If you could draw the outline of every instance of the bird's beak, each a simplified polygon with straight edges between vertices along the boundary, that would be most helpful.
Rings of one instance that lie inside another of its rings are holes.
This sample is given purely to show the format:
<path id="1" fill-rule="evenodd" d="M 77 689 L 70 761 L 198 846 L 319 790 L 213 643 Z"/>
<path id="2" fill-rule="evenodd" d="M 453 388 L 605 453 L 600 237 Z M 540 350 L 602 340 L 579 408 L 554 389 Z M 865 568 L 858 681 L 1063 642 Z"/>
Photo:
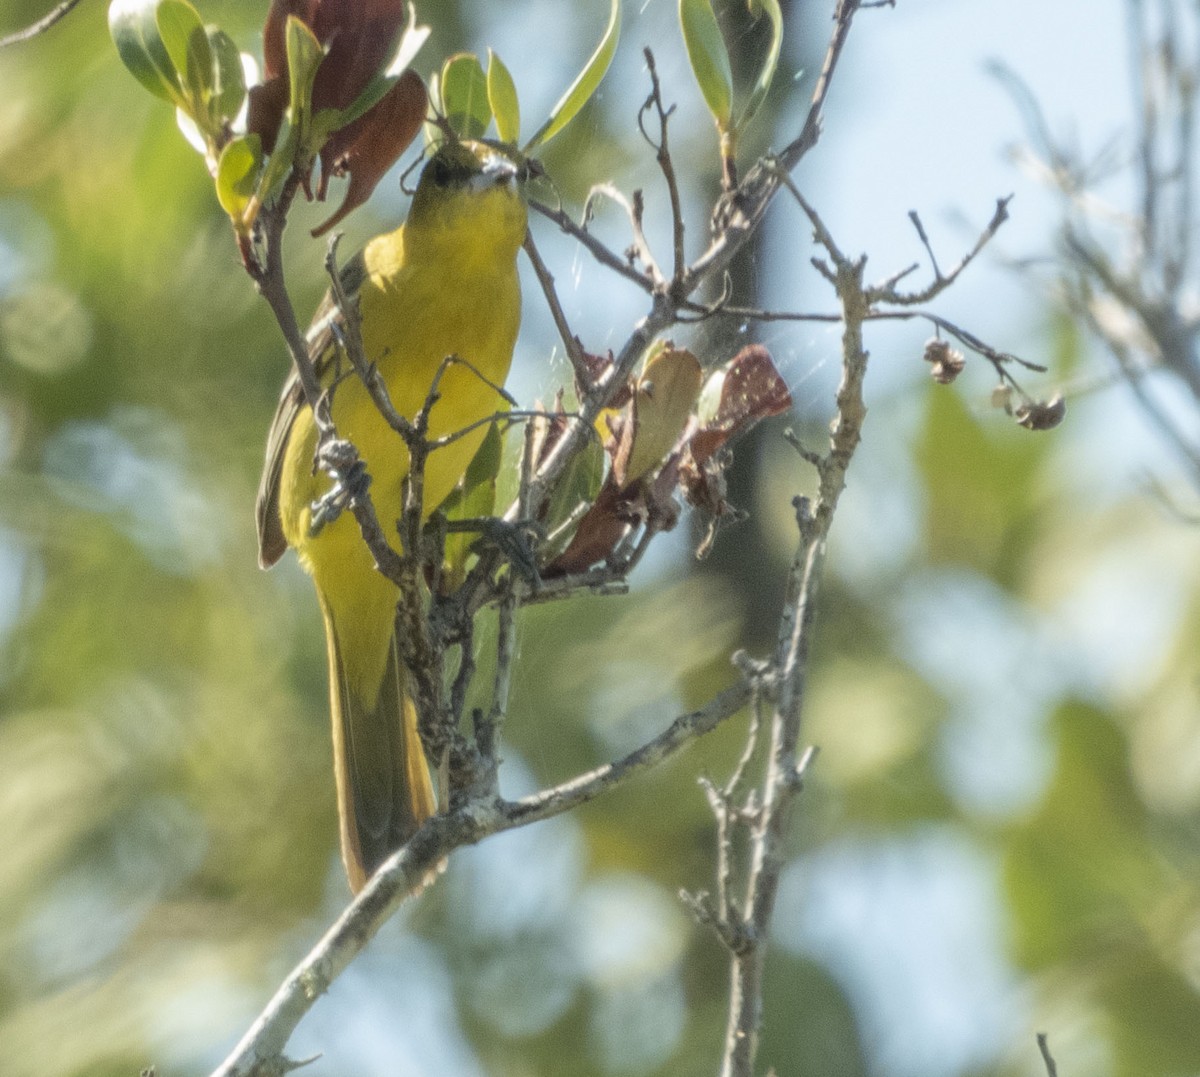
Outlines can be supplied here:
<path id="1" fill-rule="evenodd" d="M 515 184 L 519 174 L 516 166 L 508 159 L 498 155 L 487 157 L 480 172 L 469 180 L 469 187 L 476 194 L 498 186 L 510 186 Z"/>

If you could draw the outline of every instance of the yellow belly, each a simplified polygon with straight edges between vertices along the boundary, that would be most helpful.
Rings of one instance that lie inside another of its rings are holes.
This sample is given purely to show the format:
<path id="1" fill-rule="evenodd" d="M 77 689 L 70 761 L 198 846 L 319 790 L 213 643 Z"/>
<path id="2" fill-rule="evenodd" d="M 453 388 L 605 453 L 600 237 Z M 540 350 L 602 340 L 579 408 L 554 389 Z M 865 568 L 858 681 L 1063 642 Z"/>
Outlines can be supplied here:
<path id="1" fill-rule="evenodd" d="M 461 286 L 465 276 L 452 271 L 381 273 L 368 278 L 359 295 L 365 357 L 378 365 L 396 410 L 412 419 L 425 404 L 432 382 L 447 356 L 454 355 L 472 364 L 453 363 L 442 373 L 437 401 L 431 410 L 428 437 L 432 440 L 460 431 L 503 410 L 503 399 L 487 382 L 502 386 L 508 372 L 519 323 L 519 289 L 514 264 L 493 273 L 471 272 L 469 289 Z M 310 534 L 312 503 L 331 489 L 328 476 L 311 472 L 317 434 L 310 410 L 298 414 L 280 476 L 280 515 L 284 533 L 317 586 L 346 639 L 346 675 L 363 689 L 378 685 L 386 662 L 396 599 L 395 587 L 376 571 L 353 516 L 348 511 L 315 535 Z M 371 477 L 370 496 L 385 534 L 398 545 L 396 523 L 402 511 L 403 485 L 410 466 L 406 446 L 379 413 L 361 382 L 351 375 L 334 389 L 332 416 L 339 436 L 355 444 Z M 486 433 L 484 425 L 429 454 L 424 479 L 424 509 L 427 516 L 453 491 Z"/>

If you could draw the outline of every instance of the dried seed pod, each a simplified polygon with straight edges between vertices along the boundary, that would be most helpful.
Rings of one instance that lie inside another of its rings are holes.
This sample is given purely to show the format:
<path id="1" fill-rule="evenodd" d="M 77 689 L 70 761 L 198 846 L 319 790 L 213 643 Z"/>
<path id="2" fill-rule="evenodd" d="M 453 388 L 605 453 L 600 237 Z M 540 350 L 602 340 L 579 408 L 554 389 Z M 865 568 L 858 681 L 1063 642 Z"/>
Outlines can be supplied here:
<path id="1" fill-rule="evenodd" d="M 962 352 L 955 349 L 946 341 L 935 336 L 926 342 L 923 357 L 925 361 L 933 364 L 930 373 L 934 380 L 940 384 L 951 384 L 965 368 L 965 358 Z"/>
<path id="2" fill-rule="evenodd" d="M 1061 393 L 1055 395 L 1047 401 L 1028 401 L 1013 411 L 1013 416 L 1019 425 L 1033 431 L 1041 431 L 1053 429 L 1062 422 L 1066 412 L 1066 405 Z"/>

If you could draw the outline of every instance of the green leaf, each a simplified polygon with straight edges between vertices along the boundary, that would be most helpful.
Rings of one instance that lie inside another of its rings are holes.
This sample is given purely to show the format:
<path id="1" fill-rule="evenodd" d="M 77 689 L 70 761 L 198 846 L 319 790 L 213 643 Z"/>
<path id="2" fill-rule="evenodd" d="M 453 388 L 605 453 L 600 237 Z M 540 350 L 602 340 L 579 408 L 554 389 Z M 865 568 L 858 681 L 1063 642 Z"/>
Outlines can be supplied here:
<path id="1" fill-rule="evenodd" d="M 239 114 L 246 97 L 245 77 L 241 54 L 236 44 L 225 32 L 214 26 L 210 26 L 206 29 L 212 60 L 212 98 L 209 111 L 215 121 L 233 122 Z"/>
<path id="2" fill-rule="evenodd" d="M 508 69 L 496 54 L 489 48 L 488 52 L 489 62 L 487 72 L 487 93 L 490 106 L 495 119 L 499 137 L 503 142 L 515 144 L 519 138 L 520 118 L 519 100 L 514 82 Z"/>
<path id="3" fill-rule="evenodd" d="M 299 144 L 298 131 L 286 114 L 282 120 L 274 151 L 269 156 L 258 180 L 256 196 L 259 204 L 269 203 L 281 189 L 296 156 Z"/>
<path id="4" fill-rule="evenodd" d="M 720 129 L 724 130 L 728 127 L 732 112 L 733 81 L 728 53 L 720 29 L 709 0 L 679 0 L 679 19 L 690 64 L 708 108 Z"/>
<path id="5" fill-rule="evenodd" d="M 621 19 L 620 0 L 611 0 L 610 18 L 605 33 L 595 51 L 578 76 L 551 111 L 550 116 L 525 146 L 523 152 L 527 153 L 538 145 L 548 142 L 570 122 L 594 93 L 609 68 L 619 40 Z"/>
<path id="6" fill-rule="evenodd" d="M 463 139 L 476 139 L 483 137 L 492 119 L 492 111 L 489 103 L 488 80 L 478 59 L 474 54 L 460 53 L 449 58 L 443 66 L 441 76 L 441 93 L 444 113 L 451 126 Z"/>
<path id="7" fill-rule="evenodd" d="M 261 139 L 256 133 L 233 138 L 224 148 L 219 159 L 216 176 L 216 193 L 221 206 L 237 226 L 242 222 L 246 209 L 255 193 L 263 161 Z"/>
<path id="8" fill-rule="evenodd" d="M 739 130 L 743 130 L 753 118 L 765 100 L 777 69 L 783 37 L 783 16 L 777 0 L 749 0 L 750 10 L 756 13 L 765 10 L 772 23 L 772 36 L 767 56 L 752 90 L 749 100 L 738 118 L 736 125 Z"/>
<path id="9" fill-rule="evenodd" d="M 448 520 L 461 520 L 491 516 L 495 510 L 496 494 L 496 480 L 501 466 L 503 441 L 498 424 L 494 423 L 489 426 L 483 442 L 473 458 L 463 478 L 442 506 Z M 451 587 L 457 586 L 464 574 L 471 547 L 478 536 L 469 532 L 454 532 L 447 535 L 445 545 L 446 581 Z"/>
<path id="10" fill-rule="evenodd" d="M 650 351 L 637 385 L 632 408 L 633 436 L 627 457 L 613 461 L 618 481 L 623 487 L 657 468 L 676 445 L 701 392 L 702 372 L 700 363 L 690 351 L 676 348 L 668 342 L 658 342 Z"/>
<path id="11" fill-rule="evenodd" d="M 194 107 L 200 105 L 204 97 L 203 89 L 213 68 L 207 38 L 199 14 L 187 0 L 159 0 L 155 15 L 156 27 L 174 68 L 180 75 L 180 86 L 185 88 Z"/>
<path id="12" fill-rule="evenodd" d="M 198 115 L 203 116 L 207 127 L 213 126 L 209 123 L 211 104 L 216 93 L 215 78 L 215 64 L 207 32 L 203 26 L 197 26 L 191 33 L 188 45 L 186 76 L 187 91 Z"/>
<path id="13" fill-rule="evenodd" d="M 130 72 L 152 94 L 177 105 L 181 102 L 181 78 L 164 44 L 155 20 L 157 0 L 112 0 L 108 14 L 110 33 L 122 61 Z"/>
<path id="14" fill-rule="evenodd" d="M 603 485 L 606 455 L 598 438 L 589 438 L 585 444 L 571 459 L 554 488 L 547 506 L 544 526 L 547 534 L 552 535 L 578 512 L 580 506 L 594 503 Z M 566 549 L 578 527 L 574 526 L 564 531 L 548 548 L 547 553 L 551 558 Z"/>
<path id="15" fill-rule="evenodd" d="M 294 15 L 289 15 L 287 19 L 285 37 L 289 79 L 289 106 L 292 123 L 303 131 L 307 129 L 307 122 L 311 114 L 312 90 L 316 72 L 324 56 L 323 49 L 319 41 L 308 27 Z"/>

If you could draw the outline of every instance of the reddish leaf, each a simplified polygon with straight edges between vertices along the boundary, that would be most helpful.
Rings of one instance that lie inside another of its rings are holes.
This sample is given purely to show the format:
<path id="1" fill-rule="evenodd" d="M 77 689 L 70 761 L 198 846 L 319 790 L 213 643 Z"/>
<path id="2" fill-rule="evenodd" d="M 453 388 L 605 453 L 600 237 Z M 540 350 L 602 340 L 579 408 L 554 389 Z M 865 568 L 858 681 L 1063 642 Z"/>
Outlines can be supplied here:
<path id="1" fill-rule="evenodd" d="M 264 153 L 269 154 L 274 150 L 284 113 L 287 107 L 289 98 L 289 85 L 286 75 L 277 75 L 250 89 L 247 116 L 247 130 L 260 136 Z"/>
<path id="2" fill-rule="evenodd" d="M 328 52 L 317 73 L 313 95 L 314 113 L 326 108 L 344 109 L 355 101 L 376 74 L 381 73 L 391 58 L 404 25 L 406 6 L 405 0 L 317 0 L 312 28 L 318 39 L 328 47 Z"/>
<path id="3" fill-rule="evenodd" d="M 792 398 L 767 349 L 759 343 L 745 346 L 727 365 L 716 413 L 692 439 L 691 450 L 698 464 L 702 464 L 730 439 L 765 418 L 782 413 L 792 407 Z"/>
<path id="4" fill-rule="evenodd" d="M 624 535 L 629 525 L 620 510 L 621 495 L 610 478 L 584 516 L 566 549 L 541 571 L 545 578 L 581 572 L 608 557 Z"/>
<path id="5" fill-rule="evenodd" d="M 323 200 L 329 177 L 349 174 L 350 178 L 343 204 L 332 216 L 311 233 L 319 237 L 338 223 L 349 213 L 367 200 L 378 183 L 420 131 L 425 116 L 427 100 L 424 84 L 416 72 L 406 71 L 392 89 L 377 104 L 351 124 L 333 133 L 321 151 L 322 174 L 317 196 Z"/>
<path id="6" fill-rule="evenodd" d="M 380 74 L 390 59 L 405 22 L 406 0 L 273 0 L 263 29 L 264 84 L 252 89 L 247 129 L 259 134 L 268 153 L 273 148 L 288 100 L 287 64 L 285 38 L 287 17 L 294 15 L 311 29 L 328 51 L 317 72 L 313 90 L 313 113 L 329 108 L 344 109 L 355 101 L 376 74 Z M 342 144 L 343 152 L 349 145 L 348 141 Z"/>

